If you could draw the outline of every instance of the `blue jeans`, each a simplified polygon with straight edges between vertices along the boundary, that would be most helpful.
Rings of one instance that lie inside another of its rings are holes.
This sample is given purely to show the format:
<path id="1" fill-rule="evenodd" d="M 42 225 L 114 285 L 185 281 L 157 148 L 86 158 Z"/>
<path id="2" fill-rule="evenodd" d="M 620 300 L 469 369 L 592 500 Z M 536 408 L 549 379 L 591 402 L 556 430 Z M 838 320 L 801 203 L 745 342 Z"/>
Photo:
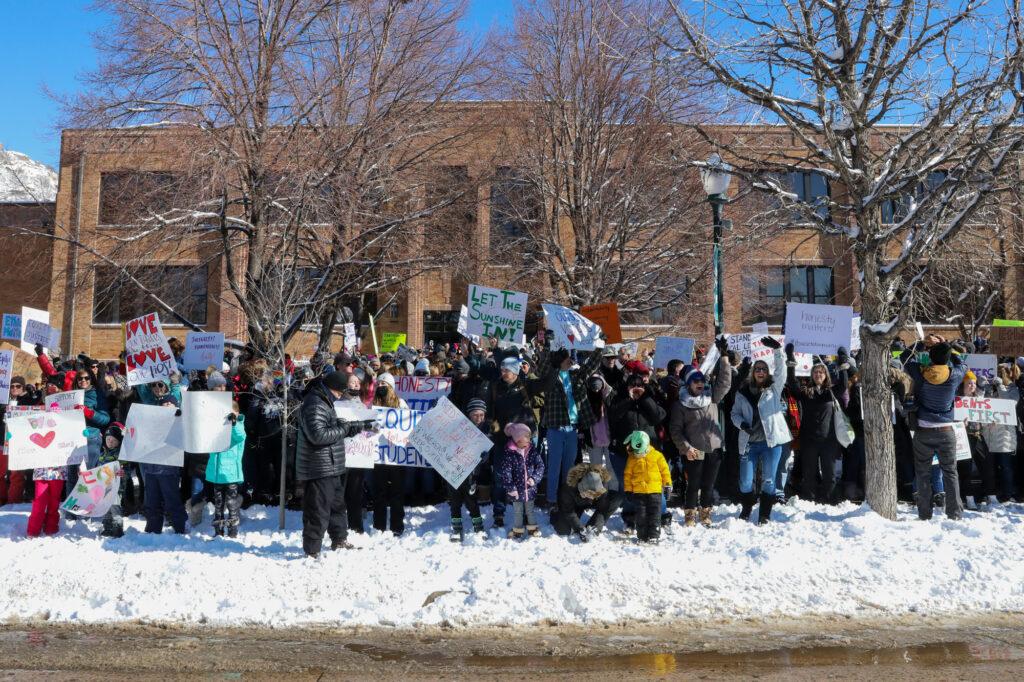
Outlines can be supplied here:
<path id="1" fill-rule="evenodd" d="M 792 456 L 792 449 L 791 442 L 781 446 L 781 453 L 775 475 L 775 486 L 777 495 L 783 495 L 788 480 L 789 472 L 788 465 Z"/>
<path id="2" fill-rule="evenodd" d="M 190 503 L 194 505 L 205 500 L 204 490 L 205 486 L 205 480 L 201 477 L 192 477 L 191 482 L 191 494 Z"/>
<path id="3" fill-rule="evenodd" d="M 557 502 L 557 495 L 560 484 L 565 480 L 569 470 L 574 466 L 577 454 L 578 444 L 578 438 L 576 428 L 571 426 L 569 430 L 548 428 L 546 434 L 548 446 L 547 479 L 546 491 L 548 504 L 553 504 Z"/>
<path id="4" fill-rule="evenodd" d="M 739 488 L 742 493 L 749 493 L 753 492 L 755 467 L 759 463 L 761 467 L 762 477 L 761 492 L 765 494 L 775 496 L 775 477 L 782 452 L 782 446 L 769 447 L 766 442 L 749 443 L 747 449 L 740 457 L 740 475 Z"/>
<path id="5" fill-rule="evenodd" d="M 933 494 L 944 493 L 944 487 L 940 468 L 938 464 L 932 464 L 930 472 L 931 483 Z M 912 488 L 915 493 L 917 492 L 916 480 L 912 480 Z"/>

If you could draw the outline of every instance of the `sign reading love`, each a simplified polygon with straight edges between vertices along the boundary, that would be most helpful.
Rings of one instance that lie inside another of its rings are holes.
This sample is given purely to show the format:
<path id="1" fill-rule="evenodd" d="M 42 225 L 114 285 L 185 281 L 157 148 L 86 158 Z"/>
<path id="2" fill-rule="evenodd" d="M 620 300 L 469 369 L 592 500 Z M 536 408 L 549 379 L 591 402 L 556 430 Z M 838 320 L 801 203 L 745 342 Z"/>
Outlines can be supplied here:
<path id="1" fill-rule="evenodd" d="M 129 385 L 145 384 L 169 378 L 172 373 L 176 371 L 176 363 L 161 326 L 158 314 L 154 312 L 128 321 L 125 325 L 125 341 L 127 376 Z"/>

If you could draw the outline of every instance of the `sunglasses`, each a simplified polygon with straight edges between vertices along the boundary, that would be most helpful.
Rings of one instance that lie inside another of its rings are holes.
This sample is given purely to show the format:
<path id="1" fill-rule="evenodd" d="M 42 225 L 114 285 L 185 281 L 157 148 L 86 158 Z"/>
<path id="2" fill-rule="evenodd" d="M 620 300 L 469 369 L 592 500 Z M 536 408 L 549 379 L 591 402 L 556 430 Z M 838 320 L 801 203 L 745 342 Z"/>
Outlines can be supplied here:
<path id="1" fill-rule="evenodd" d="M 91 382 L 91 378 L 87 376 L 80 376 L 82 377 L 77 377 L 76 380 L 78 382 Z"/>
<path id="2" fill-rule="evenodd" d="M 11 389 L 21 389 L 24 387 L 23 384 L 17 383 L 12 383 L 10 386 Z"/>

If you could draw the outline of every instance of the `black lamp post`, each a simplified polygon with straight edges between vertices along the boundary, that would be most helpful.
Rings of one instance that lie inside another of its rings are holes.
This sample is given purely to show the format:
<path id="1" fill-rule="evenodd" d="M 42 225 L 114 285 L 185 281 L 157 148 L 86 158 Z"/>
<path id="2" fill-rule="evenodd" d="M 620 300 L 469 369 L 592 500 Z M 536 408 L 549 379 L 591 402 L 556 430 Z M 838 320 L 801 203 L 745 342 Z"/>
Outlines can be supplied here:
<path id="1" fill-rule="evenodd" d="M 713 154 L 700 171 L 701 180 L 705 191 L 708 195 L 708 200 L 712 207 L 713 221 L 713 263 L 714 289 L 714 324 L 716 337 L 723 333 L 724 323 L 724 299 L 723 272 L 721 258 L 721 243 L 723 229 L 729 227 L 729 222 L 722 219 L 723 207 L 727 202 L 727 191 L 731 180 L 730 167 L 718 154 Z"/>

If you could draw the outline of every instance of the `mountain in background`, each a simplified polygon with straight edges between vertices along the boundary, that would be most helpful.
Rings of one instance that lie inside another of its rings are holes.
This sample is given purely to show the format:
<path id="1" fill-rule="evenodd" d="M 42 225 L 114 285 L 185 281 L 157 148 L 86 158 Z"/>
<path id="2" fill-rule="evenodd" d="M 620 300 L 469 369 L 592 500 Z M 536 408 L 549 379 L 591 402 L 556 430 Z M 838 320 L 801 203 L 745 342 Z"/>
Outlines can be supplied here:
<path id="1" fill-rule="evenodd" d="M 24 154 L 0 148 L 0 203 L 23 202 L 55 202 L 58 184 L 57 172 L 44 164 L 33 160 Z"/>

